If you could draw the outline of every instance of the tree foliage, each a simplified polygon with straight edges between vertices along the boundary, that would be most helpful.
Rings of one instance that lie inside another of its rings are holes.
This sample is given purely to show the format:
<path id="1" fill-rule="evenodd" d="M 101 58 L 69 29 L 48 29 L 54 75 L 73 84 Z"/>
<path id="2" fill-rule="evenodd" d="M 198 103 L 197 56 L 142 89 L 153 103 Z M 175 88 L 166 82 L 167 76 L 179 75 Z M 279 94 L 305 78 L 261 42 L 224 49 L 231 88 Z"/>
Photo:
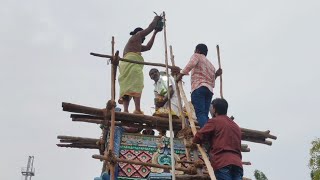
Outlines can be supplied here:
<path id="1" fill-rule="evenodd" d="M 310 157 L 311 155 L 309 162 L 309 167 L 311 170 L 311 176 L 312 180 L 320 180 L 320 138 L 317 138 L 317 139 L 311 142 L 312 146 L 310 150 Z"/>
<path id="2" fill-rule="evenodd" d="M 255 179 L 258 180 L 268 180 L 268 179 L 263 172 L 259 171 L 260 170 L 255 170 L 254 173 Z"/>

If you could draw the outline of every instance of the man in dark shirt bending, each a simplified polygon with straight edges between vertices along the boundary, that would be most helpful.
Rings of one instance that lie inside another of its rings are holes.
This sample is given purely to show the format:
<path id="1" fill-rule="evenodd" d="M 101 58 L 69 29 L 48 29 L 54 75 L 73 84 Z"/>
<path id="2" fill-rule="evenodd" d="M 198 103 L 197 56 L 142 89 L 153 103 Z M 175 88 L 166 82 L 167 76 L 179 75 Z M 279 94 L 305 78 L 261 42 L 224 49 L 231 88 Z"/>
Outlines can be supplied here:
<path id="1" fill-rule="evenodd" d="M 242 164 L 241 145 L 241 131 L 239 126 L 227 116 L 228 102 L 224 99 L 217 98 L 212 101 L 213 110 L 215 117 L 209 120 L 196 134 L 193 140 L 194 143 L 200 144 L 204 142 L 210 142 L 210 153 L 209 151 L 211 164 L 215 172 L 217 180 L 242 180 L 243 172 Z"/>

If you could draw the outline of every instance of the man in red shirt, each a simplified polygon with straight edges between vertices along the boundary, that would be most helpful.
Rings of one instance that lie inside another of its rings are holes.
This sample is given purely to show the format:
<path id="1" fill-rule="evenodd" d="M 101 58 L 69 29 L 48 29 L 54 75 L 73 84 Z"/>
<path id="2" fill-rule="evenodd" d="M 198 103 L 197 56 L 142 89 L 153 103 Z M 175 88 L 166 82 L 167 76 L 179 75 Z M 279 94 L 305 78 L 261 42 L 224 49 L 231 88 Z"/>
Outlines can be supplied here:
<path id="1" fill-rule="evenodd" d="M 213 110 L 215 117 L 211 119 L 198 131 L 193 139 L 194 143 L 200 144 L 204 142 L 210 142 L 210 161 L 215 173 L 217 180 L 242 180 L 243 172 L 242 164 L 241 145 L 241 130 L 239 126 L 232 120 L 227 116 L 228 103 L 225 99 L 217 98 L 212 101 Z"/>

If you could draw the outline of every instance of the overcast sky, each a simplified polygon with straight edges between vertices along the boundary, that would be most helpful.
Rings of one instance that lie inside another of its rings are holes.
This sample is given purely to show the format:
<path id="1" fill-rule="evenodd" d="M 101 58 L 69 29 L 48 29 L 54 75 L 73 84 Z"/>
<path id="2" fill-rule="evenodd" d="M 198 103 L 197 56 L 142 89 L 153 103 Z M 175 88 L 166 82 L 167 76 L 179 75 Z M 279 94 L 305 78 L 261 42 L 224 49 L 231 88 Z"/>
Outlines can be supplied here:
<path id="1" fill-rule="evenodd" d="M 220 44 L 223 73 L 224 96 L 230 103 L 229 115 L 235 116 L 235 120 L 241 127 L 259 130 L 268 130 L 279 138 L 270 146 L 246 142 L 251 149 L 251 153 L 243 153 L 243 160 L 252 162 L 251 166 L 244 166 L 245 177 L 253 178 L 253 170 L 258 169 L 264 172 L 270 180 L 301 180 L 310 179 L 308 166 L 310 142 L 320 135 L 320 123 L 317 114 L 319 106 L 320 78 L 319 63 L 320 41 L 320 3 L 315 0 L 280 0 L 258 1 L 250 0 L 232 1 L 228 0 L 222 1 L 171 1 L 167 0 L 157 1 L 144 0 L 134 1 L 118 1 L 96 0 L 85 1 L 37 0 L 22 1 L 14 0 L 0 0 L 0 78 L 1 82 L 0 105 L 1 122 L 0 131 L 1 145 L 0 180 L 14 180 L 21 179 L 20 168 L 27 165 L 27 157 L 34 154 L 36 173 L 34 180 L 76 179 L 81 180 L 89 180 L 100 174 L 102 163 L 90 157 L 94 154 L 98 154 L 97 150 L 64 149 L 56 147 L 57 135 L 68 135 L 98 138 L 101 132 L 97 125 L 72 122 L 68 113 L 62 111 L 61 102 L 69 102 L 103 109 L 110 98 L 110 68 L 105 59 L 89 56 L 90 52 L 111 54 L 111 37 L 115 35 L 116 47 L 122 53 L 130 31 L 139 26 L 145 28 L 154 17 L 153 11 L 160 12 L 165 11 L 167 16 L 167 28 L 168 44 L 172 45 L 177 65 L 181 67 L 185 66 L 198 43 L 206 43 L 209 49 L 208 56 L 217 68 L 216 44 Z M 145 61 L 156 62 L 164 62 L 164 42 L 162 33 L 157 36 L 152 50 L 143 54 Z M 143 109 L 147 115 L 151 113 L 153 93 L 152 82 L 148 76 L 149 67 L 145 66 L 145 86 L 142 97 Z M 190 78 L 185 76 L 185 91 L 190 92 Z M 214 97 L 219 97 L 218 82 Z"/>

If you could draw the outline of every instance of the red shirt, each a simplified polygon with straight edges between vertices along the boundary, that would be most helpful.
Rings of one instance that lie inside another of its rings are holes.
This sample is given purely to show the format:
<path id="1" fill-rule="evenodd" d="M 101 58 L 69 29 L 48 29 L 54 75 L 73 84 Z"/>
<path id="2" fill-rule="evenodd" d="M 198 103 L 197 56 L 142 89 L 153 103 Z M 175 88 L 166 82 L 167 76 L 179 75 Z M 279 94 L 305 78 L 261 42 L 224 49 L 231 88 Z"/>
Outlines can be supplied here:
<path id="1" fill-rule="evenodd" d="M 211 164 L 214 170 L 219 169 L 228 165 L 234 165 L 238 166 L 242 168 L 241 142 L 241 130 L 239 126 L 226 115 L 220 115 L 212 119 L 209 119 L 207 123 L 197 132 L 193 140 L 194 143 L 200 144 L 204 142 L 209 141 L 211 146 L 210 153 L 210 158 Z"/>

